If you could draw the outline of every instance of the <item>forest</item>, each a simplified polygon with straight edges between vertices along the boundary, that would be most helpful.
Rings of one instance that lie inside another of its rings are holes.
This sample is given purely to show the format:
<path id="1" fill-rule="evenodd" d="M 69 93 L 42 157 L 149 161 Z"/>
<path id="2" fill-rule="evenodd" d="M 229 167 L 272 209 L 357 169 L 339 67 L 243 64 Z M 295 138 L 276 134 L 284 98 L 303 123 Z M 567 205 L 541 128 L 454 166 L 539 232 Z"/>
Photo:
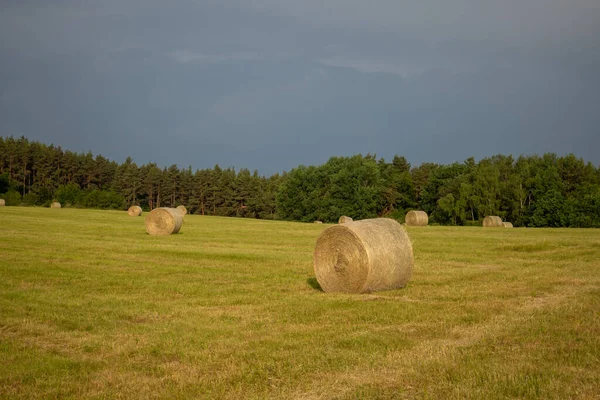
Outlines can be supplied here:
<path id="1" fill-rule="evenodd" d="M 268 177 L 247 169 L 222 168 L 218 165 L 208 169 L 181 168 L 177 165 L 163 167 L 150 163 L 139 166 L 129 157 L 121 164 L 90 152 L 79 153 L 20 137 L 0 137 L 0 196 L 8 206 L 47 206 L 54 200 L 67 207 L 94 208 L 124 210 L 135 203 L 147 211 L 157 207 L 184 205 L 193 214 L 314 222 L 335 222 L 342 214 L 358 219 L 378 217 L 392 217 L 402 222 L 407 211 L 414 209 L 425 210 L 429 215 L 431 224 L 448 225 L 479 225 L 486 215 L 497 215 L 517 226 L 542 227 L 600 227 L 600 168 L 572 154 L 561 156 L 552 153 L 525 156 L 497 155 L 477 161 L 473 158 L 447 165 L 426 162 L 413 168 L 404 156 L 395 155 L 390 162 L 371 154 L 331 158 L 320 166 L 301 166 Z"/>

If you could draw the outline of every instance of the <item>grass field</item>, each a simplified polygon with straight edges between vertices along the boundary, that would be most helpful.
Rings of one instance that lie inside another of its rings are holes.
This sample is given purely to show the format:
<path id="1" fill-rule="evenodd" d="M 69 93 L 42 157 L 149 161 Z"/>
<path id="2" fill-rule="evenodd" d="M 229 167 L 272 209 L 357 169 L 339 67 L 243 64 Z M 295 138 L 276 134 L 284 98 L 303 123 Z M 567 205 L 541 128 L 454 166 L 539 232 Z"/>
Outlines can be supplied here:
<path id="1" fill-rule="evenodd" d="M 464 398 L 487 399 L 520 398 L 600 398 L 600 230 L 439 227 L 409 228 L 415 255 L 414 276 L 405 289 L 362 295 L 326 294 L 318 289 L 312 268 L 312 253 L 317 236 L 327 225 L 195 216 L 187 215 L 180 234 L 164 237 L 146 235 L 143 217 L 129 217 L 126 212 L 6 207 L 0 208 L 0 398 L 122 398 L 329 399 Z"/>

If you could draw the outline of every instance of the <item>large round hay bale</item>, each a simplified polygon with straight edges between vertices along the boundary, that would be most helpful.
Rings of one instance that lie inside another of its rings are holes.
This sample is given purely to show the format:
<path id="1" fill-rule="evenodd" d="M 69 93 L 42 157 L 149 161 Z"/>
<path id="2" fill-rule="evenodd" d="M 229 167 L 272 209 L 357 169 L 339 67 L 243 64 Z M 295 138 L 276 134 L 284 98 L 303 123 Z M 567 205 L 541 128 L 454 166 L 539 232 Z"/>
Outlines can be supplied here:
<path id="1" fill-rule="evenodd" d="M 501 218 L 497 216 L 486 216 L 483 220 L 483 224 L 482 222 L 483 227 L 503 227 L 503 224 Z"/>
<path id="2" fill-rule="evenodd" d="M 146 232 L 151 235 L 168 235 L 179 232 L 183 223 L 183 215 L 180 211 L 173 208 L 156 208 L 147 215 L 145 219 Z"/>
<path id="3" fill-rule="evenodd" d="M 0 199 L 0 206 L 5 206 L 5 200 L 4 199 Z"/>
<path id="4" fill-rule="evenodd" d="M 50 206 L 50 208 L 61 208 L 61 204 L 58 202 L 52 202 Z"/>
<path id="5" fill-rule="evenodd" d="M 339 224 L 347 223 L 349 222 L 353 222 L 353 219 L 351 217 L 345 216 L 341 216 L 338 221 Z"/>
<path id="6" fill-rule="evenodd" d="M 513 224 L 510 222 L 503 222 L 503 227 L 506 228 L 513 228 Z"/>
<path id="7" fill-rule="evenodd" d="M 428 224 L 428 216 L 426 212 L 422 211 L 419 211 L 413 210 L 408 212 L 405 216 L 405 221 L 406 225 L 411 226 L 427 226 Z"/>
<path id="8" fill-rule="evenodd" d="M 316 278 L 324 292 L 338 292 L 359 293 L 400 288 L 405 286 L 411 277 L 414 263 L 412 245 L 404 228 L 395 220 L 383 218 L 356 221 L 349 224 L 340 224 L 329 227 L 323 231 L 317 240 L 314 252 L 313 264 Z"/>
<path id="9" fill-rule="evenodd" d="M 319 220 L 314 221 L 315 224 L 322 224 L 323 222 Z"/>
<path id="10" fill-rule="evenodd" d="M 135 206 L 131 206 L 128 210 L 128 215 L 131 216 L 141 216 L 142 214 L 142 210 L 140 206 L 134 205 Z"/>
<path id="11" fill-rule="evenodd" d="M 187 209 L 184 205 L 180 205 L 176 207 L 182 214 L 182 215 L 186 215 L 187 213 Z"/>

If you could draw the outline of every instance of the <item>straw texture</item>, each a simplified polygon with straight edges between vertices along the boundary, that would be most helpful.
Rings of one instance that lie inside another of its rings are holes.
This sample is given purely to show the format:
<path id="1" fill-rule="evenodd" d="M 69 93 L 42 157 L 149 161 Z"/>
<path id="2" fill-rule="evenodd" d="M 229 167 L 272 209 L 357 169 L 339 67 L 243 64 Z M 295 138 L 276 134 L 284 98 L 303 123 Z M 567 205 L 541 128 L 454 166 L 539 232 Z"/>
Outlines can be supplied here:
<path id="1" fill-rule="evenodd" d="M 61 204 L 58 202 L 52 202 L 50 206 L 50 208 L 61 208 Z"/>
<path id="2" fill-rule="evenodd" d="M 131 206 L 128 210 L 128 215 L 131 216 L 141 216 L 142 214 L 142 210 L 140 206 L 134 205 L 135 206 Z"/>
<path id="3" fill-rule="evenodd" d="M 482 225 L 484 226 L 482 227 L 503 227 L 503 223 L 500 217 L 496 216 L 486 216 L 483 221 Z"/>
<path id="4" fill-rule="evenodd" d="M 317 240 L 314 252 L 313 264 L 316 277 L 322 289 L 327 292 L 367 293 L 367 292 L 400 288 L 405 286 L 411 277 L 414 263 L 412 245 L 404 228 L 395 220 L 384 218 L 377 218 L 351 222 L 332 226 L 324 230 Z"/>
<path id="5" fill-rule="evenodd" d="M 145 219 L 146 232 L 151 235 L 170 235 L 179 232 L 183 224 L 183 214 L 179 211 L 173 208 L 156 208 L 147 215 Z"/>
<path id="6" fill-rule="evenodd" d="M 353 222 L 353 219 L 351 217 L 345 216 L 341 216 L 338 221 L 339 224 L 347 223 L 349 222 Z"/>
<path id="7" fill-rule="evenodd" d="M 4 199 L 0 199 L 0 206 L 5 206 L 5 200 Z"/>
<path id="8" fill-rule="evenodd" d="M 426 212 L 422 211 L 418 211 L 412 210 L 407 213 L 405 217 L 405 221 L 406 225 L 411 226 L 424 226 L 428 225 L 428 216 Z"/>
<path id="9" fill-rule="evenodd" d="M 506 228 L 513 228 L 513 224 L 510 222 L 503 222 L 503 226 Z"/>
<path id="10" fill-rule="evenodd" d="M 176 207 L 182 214 L 182 215 L 186 215 L 187 213 L 187 209 L 184 205 L 180 205 Z"/>

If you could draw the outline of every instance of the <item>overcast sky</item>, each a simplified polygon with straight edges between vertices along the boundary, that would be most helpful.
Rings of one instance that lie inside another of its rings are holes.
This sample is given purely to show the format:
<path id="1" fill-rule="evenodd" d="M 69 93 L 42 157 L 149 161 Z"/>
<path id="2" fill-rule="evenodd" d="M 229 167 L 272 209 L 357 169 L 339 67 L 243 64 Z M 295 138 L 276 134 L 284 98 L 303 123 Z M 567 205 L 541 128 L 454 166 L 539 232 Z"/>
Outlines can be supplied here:
<path id="1" fill-rule="evenodd" d="M 389 160 L 395 154 L 405 156 L 415 167 L 424 162 L 446 163 L 501 154 L 571 153 L 600 165 L 600 1 L 594 0 L 207 0 L 0 0 L 0 136 L 22 136 L 75 151 L 90 151 L 121 162 L 129 155 L 139 164 L 154 163 L 206 169 L 215 165 L 254 169 L 266 175 L 304 165 L 321 164 L 330 157 L 372 152 Z"/>

